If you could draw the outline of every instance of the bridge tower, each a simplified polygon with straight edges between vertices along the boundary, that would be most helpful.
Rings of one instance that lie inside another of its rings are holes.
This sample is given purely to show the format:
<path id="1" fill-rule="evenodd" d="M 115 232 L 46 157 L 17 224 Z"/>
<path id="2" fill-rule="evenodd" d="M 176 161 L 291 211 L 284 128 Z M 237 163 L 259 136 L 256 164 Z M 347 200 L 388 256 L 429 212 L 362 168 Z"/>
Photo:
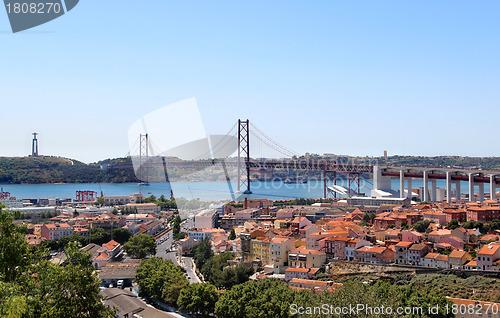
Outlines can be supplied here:
<path id="1" fill-rule="evenodd" d="M 249 127 L 249 120 L 243 120 L 239 119 L 238 122 L 238 185 L 237 190 L 240 191 L 244 187 L 243 194 L 251 194 L 250 185 L 250 167 L 249 163 L 250 159 L 250 147 L 249 138 L 250 134 Z"/>
<path id="2" fill-rule="evenodd" d="M 139 150 L 139 170 L 140 168 L 141 172 L 139 175 L 141 181 L 146 181 L 146 183 L 149 182 L 149 172 L 146 166 L 148 164 L 149 156 L 149 150 L 148 135 L 147 133 L 145 134 L 140 134 L 139 143 L 140 141 Z M 144 175 L 146 175 L 146 179 L 144 180 Z"/>

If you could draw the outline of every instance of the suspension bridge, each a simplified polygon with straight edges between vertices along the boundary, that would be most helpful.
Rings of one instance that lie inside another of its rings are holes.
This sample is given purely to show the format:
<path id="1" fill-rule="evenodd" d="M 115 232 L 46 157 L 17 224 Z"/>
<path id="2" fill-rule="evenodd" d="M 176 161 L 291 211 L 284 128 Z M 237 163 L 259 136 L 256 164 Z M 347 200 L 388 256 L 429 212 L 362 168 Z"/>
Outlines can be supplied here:
<path id="1" fill-rule="evenodd" d="M 283 170 L 292 170 L 315 171 L 320 172 L 323 183 L 323 194 L 325 199 L 330 192 L 335 198 L 339 192 L 349 196 L 360 195 L 361 186 L 372 190 L 372 196 L 396 196 L 402 198 L 412 196 L 412 179 L 423 179 L 423 200 L 428 201 L 436 201 L 436 180 L 441 179 L 446 180 L 447 201 L 451 203 L 451 186 L 455 185 L 455 196 L 458 202 L 461 198 L 460 181 L 469 181 L 469 193 L 474 193 L 475 187 L 478 187 L 480 201 L 484 200 L 484 183 L 490 183 L 490 193 L 495 193 L 499 181 L 500 171 L 490 171 L 428 167 L 379 166 L 377 162 L 344 160 L 336 158 L 316 160 L 302 156 L 279 143 L 249 121 L 240 119 L 226 134 L 215 138 L 207 138 L 207 142 L 194 141 L 190 145 L 191 149 L 195 149 L 196 155 L 191 155 L 190 160 L 169 157 L 165 151 L 155 145 L 147 134 L 140 134 L 137 150 L 131 149 L 130 155 L 138 158 L 138 164 L 134 168 L 139 179 L 146 181 L 148 175 L 147 171 L 151 169 L 158 171 L 158 167 L 167 172 L 173 169 L 205 169 L 211 167 L 218 167 L 223 168 L 228 184 L 230 180 L 228 169 L 236 169 L 237 175 L 237 191 L 246 194 L 251 194 L 251 176 L 252 172 Z M 399 178 L 400 182 L 399 194 L 390 188 L 392 178 Z M 337 186 L 337 179 L 347 180 L 347 189 Z M 362 175 L 373 175 L 373 183 L 370 187 L 365 184 L 368 180 Z M 109 168 L 123 168 L 130 167 L 131 163 L 123 163 L 115 165 Z M 469 200 L 474 198 L 470 195 Z"/>

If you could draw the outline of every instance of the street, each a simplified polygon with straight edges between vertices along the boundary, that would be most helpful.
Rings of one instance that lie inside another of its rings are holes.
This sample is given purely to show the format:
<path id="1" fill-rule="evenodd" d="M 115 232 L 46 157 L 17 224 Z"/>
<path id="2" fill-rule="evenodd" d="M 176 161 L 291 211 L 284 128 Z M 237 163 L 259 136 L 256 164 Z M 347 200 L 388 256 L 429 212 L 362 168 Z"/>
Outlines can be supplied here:
<path id="1" fill-rule="evenodd" d="M 201 281 L 195 273 L 194 269 L 194 265 L 192 257 L 183 257 L 179 258 L 178 252 L 174 244 L 172 231 L 169 231 L 166 235 L 167 239 L 163 242 L 157 246 L 156 256 L 161 258 L 170 260 L 177 266 L 183 267 L 186 271 L 187 276 L 190 283 L 201 283 Z M 186 232 L 194 227 L 194 218 L 190 217 L 181 223 L 181 232 Z"/>

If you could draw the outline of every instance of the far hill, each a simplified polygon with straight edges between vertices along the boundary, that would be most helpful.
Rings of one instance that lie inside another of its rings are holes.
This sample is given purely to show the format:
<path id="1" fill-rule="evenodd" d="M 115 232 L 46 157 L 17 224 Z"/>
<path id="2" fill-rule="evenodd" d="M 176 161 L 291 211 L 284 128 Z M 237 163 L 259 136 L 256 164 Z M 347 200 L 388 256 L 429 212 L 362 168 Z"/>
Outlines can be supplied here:
<path id="1" fill-rule="evenodd" d="M 129 168 L 106 170 L 101 168 L 102 164 L 101 162 L 90 164 L 86 164 L 79 161 L 60 157 L 46 156 L 38 157 L 0 157 L 0 183 L 13 183 L 17 184 L 26 183 L 34 184 L 43 183 L 109 183 L 138 182 L 131 167 Z M 106 160 L 107 164 L 117 161 L 125 161 L 129 158 L 119 158 L 121 159 Z"/>

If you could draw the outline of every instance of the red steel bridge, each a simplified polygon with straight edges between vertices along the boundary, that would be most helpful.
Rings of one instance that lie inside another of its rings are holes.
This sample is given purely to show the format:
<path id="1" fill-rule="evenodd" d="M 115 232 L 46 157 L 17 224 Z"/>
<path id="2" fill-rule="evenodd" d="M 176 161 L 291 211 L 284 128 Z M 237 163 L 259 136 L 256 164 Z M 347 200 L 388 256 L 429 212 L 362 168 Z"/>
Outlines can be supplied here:
<path id="1" fill-rule="evenodd" d="M 404 191 L 404 181 L 406 180 L 411 191 L 411 178 L 423 179 L 432 182 L 437 179 L 447 180 L 447 187 L 450 191 L 451 184 L 461 181 L 469 181 L 469 189 L 473 191 L 474 185 L 480 185 L 479 193 L 486 182 L 490 184 L 490 191 L 495 190 L 499 181 L 500 171 L 489 171 L 432 167 L 424 167 L 380 166 L 373 160 L 360 161 L 332 159 L 317 160 L 301 157 L 293 151 L 283 146 L 268 136 L 247 119 L 238 121 L 226 135 L 237 137 L 237 157 L 193 160 L 171 160 L 167 158 L 153 161 L 147 158 L 153 153 L 146 137 L 144 141 L 144 135 L 139 136 L 141 140 L 139 156 L 146 166 L 164 165 L 167 170 L 171 168 L 206 168 L 214 166 L 221 166 L 226 172 L 226 178 L 229 182 L 227 167 L 237 168 L 238 191 L 245 193 L 251 193 L 251 172 L 264 170 L 271 171 L 279 169 L 288 170 L 297 170 L 320 171 L 324 190 L 324 197 L 327 197 L 327 183 L 331 181 L 336 185 L 338 176 L 348 180 L 348 188 L 360 192 L 361 182 L 361 175 L 373 174 L 376 165 L 379 177 L 392 178 L 399 178 L 401 182 L 400 192 L 402 198 Z M 109 167 L 110 169 L 127 167 L 131 164 L 120 164 Z M 375 177 L 374 188 L 380 187 Z M 458 184 L 457 189 L 460 193 L 460 185 Z M 427 189 L 426 182 L 423 187 Z"/>

